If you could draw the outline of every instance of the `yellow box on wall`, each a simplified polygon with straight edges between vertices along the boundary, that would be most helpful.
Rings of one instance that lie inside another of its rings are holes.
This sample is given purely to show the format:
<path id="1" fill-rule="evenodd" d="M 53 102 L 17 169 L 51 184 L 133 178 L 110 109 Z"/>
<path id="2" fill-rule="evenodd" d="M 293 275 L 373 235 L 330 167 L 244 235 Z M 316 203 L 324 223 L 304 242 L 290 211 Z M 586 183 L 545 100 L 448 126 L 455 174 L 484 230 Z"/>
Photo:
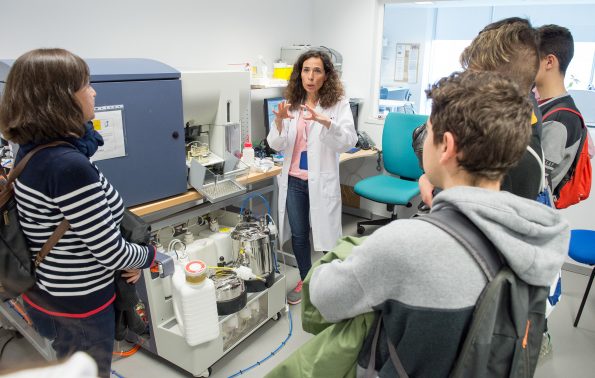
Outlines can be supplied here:
<path id="1" fill-rule="evenodd" d="M 273 78 L 277 79 L 288 80 L 290 79 L 293 68 L 293 66 L 288 66 L 286 67 L 275 67 L 273 70 Z"/>

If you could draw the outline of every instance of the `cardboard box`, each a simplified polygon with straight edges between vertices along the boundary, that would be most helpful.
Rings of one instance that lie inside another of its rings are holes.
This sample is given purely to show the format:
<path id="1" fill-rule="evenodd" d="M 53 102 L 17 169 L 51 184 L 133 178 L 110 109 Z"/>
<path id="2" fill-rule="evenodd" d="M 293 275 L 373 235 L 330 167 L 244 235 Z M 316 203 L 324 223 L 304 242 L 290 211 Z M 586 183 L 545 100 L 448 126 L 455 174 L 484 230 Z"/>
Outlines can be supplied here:
<path id="1" fill-rule="evenodd" d="M 354 188 L 351 186 L 341 184 L 341 190 L 342 204 L 353 208 L 360 208 L 360 196 L 358 195 L 354 192 Z"/>

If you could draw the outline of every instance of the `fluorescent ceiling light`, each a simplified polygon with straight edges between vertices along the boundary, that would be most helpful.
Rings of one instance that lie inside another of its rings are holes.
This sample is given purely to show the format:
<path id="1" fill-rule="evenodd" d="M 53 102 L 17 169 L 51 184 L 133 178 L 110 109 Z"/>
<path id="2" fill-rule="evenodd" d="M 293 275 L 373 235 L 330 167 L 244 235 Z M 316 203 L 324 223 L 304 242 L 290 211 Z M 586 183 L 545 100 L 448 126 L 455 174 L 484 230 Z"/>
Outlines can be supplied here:
<path id="1" fill-rule="evenodd" d="M 435 3 L 432 1 L 415 1 L 415 4 L 422 5 L 430 5 Z"/>

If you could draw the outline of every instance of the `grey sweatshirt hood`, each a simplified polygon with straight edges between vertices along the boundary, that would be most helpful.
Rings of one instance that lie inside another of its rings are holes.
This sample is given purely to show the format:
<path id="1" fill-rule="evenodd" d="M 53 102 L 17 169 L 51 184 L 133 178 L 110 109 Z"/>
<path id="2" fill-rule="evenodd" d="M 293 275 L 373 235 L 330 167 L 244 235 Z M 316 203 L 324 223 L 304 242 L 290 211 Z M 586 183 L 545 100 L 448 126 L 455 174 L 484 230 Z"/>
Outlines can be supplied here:
<path id="1" fill-rule="evenodd" d="M 525 199 L 504 191 L 498 192 L 475 187 L 459 186 L 443 191 L 436 196 L 433 202 L 432 212 L 444 207 L 456 207 L 470 219 L 494 244 L 502 254 L 513 271 L 522 279 L 530 284 L 540 286 L 549 286 L 560 269 L 568 252 L 570 233 L 570 229 L 566 220 L 562 218 L 559 212 L 535 201 Z"/>

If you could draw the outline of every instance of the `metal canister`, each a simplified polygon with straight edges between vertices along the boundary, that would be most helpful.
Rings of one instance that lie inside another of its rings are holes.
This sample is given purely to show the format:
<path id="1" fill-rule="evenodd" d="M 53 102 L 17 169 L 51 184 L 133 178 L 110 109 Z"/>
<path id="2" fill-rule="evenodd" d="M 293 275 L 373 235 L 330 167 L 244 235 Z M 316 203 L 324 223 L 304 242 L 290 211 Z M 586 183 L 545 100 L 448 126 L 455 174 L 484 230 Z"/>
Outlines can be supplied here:
<path id="1" fill-rule="evenodd" d="M 246 306 L 247 300 L 247 293 L 244 281 L 237 277 L 235 273 L 231 271 L 220 271 L 210 277 L 215 284 L 217 307 L 218 315 L 220 316 L 234 313 Z"/>
<path id="2" fill-rule="evenodd" d="M 246 266 L 250 268 L 254 274 L 264 279 L 274 272 L 273 250 L 268 228 L 262 222 L 256 221 L 241 221 L 231 233 L 233 258 L 236 264 Z"/>

